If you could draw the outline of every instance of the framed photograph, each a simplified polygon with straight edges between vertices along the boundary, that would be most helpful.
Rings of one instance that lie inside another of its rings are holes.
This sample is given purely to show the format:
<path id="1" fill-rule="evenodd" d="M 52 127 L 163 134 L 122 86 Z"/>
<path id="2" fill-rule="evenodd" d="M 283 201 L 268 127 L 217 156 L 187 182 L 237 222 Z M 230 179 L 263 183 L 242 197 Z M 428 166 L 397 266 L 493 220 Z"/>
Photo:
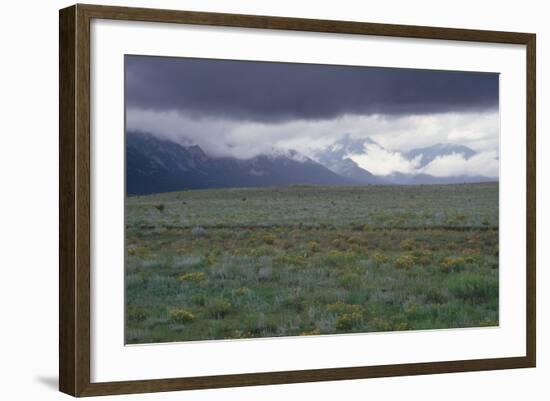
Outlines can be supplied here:
<path id="1" fill-rule="evenodd" d="M 60 10 L 60 390 L 74 396 L 85 396 L 534 367 L 536 359 L 535 274 L 535 34 L 86 5 L 77 5 Z"/>

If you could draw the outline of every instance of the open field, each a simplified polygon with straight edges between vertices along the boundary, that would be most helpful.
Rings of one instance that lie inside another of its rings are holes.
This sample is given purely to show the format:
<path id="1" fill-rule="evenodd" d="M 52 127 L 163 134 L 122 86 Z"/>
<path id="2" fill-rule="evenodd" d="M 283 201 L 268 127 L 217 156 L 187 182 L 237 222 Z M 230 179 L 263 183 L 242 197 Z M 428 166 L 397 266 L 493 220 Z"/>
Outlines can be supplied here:
<path id="1" fill-rule="evenodd" d="M 126 342 L 134 343 L 282 336 L 486 326 L 498 326 L 498 183 L 435 186 L 380 186 L 328 187 L 300 186 L 272 188 L 196 190 L 127 198 L 126 211 Z"/>

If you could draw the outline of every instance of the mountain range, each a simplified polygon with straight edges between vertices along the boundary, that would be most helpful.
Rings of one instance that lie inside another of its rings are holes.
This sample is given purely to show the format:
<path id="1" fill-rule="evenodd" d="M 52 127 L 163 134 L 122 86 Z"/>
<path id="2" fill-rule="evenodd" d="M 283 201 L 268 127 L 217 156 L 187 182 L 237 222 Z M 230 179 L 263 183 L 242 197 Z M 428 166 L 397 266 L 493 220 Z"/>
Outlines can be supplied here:
<path id="1" fill-rule="evenodd" d="M 353 139 L 347 134 L 333 144 L 309 157 L 295 150 L 289 149 L 273 149 L 269 152 L 245 159 L 230 157 L 217 157 L 209 155 L 198 145 L 177 143 L 145 133 L 135 132 L 128 132 L 126 139 L 126 190 L 128 195 L 133 195 L 175 191 L 186 189 L 201 189 L 210 188 L 280 186 L 306 184 L 310 185 L 437 184 L 471 182 L 495 181 L 487 177 L 456 176 L 452 177 L 436 177 L 425 174 L 409 174 L 395 173 L 390 175 L 378 176 L 359 166 L 349 155 L 358 154 L 368 155 L 367 145 L 379 145 L 370 139 Z M 410 160 L 418 158 L 420 166 L 425 166 L 437 157 L 457 153 L 468 159 L 477 153 L 466 146 L 442 144 L 419 149 L 414 149 L 402 155 Z"/>

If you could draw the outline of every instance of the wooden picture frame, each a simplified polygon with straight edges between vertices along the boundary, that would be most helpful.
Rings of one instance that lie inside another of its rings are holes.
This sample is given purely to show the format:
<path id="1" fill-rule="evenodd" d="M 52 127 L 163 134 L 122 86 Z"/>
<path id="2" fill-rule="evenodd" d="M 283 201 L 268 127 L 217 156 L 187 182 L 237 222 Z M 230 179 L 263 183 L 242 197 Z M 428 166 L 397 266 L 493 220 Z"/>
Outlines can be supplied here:
<path id="1" fill-rule="evenodd" d="M 60 159 L 59 172 L 60 186 L 59 198 L 60 233 L 59 242 L 60 267 L 59 318 L 59 391 L 75 396 L 85 396 L 182 390 L 367 378 L 534 367 L 536 362 L 536 275 L 535 271 L 536 231 L 535 125 L 536 117 L 535 100 L 536 38 L 535 34 L 338 21 L 148 9 L 89 5 L 78 4 L 59 11 L 60 47 L 59 93 Z M 90 375 L 91 352 L 90 313 L 90 173 L 90 20 L 101 19 L 251 28 L 414 38 L 526 45 L 527 99 L 526 117 L 527 159 L 526 295 L 526 356 L 512 357 L 357 367 L 352 367 L 258 373 L 111 382 L 91 382 Z"/>

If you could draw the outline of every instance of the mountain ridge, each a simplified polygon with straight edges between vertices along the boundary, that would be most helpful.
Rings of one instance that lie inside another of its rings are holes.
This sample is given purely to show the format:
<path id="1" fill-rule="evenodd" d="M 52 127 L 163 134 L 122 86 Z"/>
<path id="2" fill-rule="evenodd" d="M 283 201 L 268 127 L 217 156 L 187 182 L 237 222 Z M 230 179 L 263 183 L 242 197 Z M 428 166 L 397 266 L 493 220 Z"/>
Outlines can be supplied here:
<path id="1" fill-rule="evenodd" d="M 443 157 L 458 153 L 467 160 L 476 155 L 475 151 L 463 145 L 437 143 L 426 147 L 414 148 L 406 152 L 395 152 L 406 160 L 419 164 L 415 167 L 419 170 L 412 173 L 395 172 L 385 175 L 376 175 L 361 166 L 351 158 L 358 156 L 368 156 L 368 146 L 373 145 L 386 152 L 385 148 L 370 138 L 352 138 L 348 133 L 341 138 L 325 148 L 315 153 L 316 159 L 320 162 L 333 170 L 351 178 L 351 173 L 343 171 L 340 164 L 345 162 L 354 164 L 353 174 L 360 174 L 359 169 L 376 178 L 380 184 L 412 185 L 427 184 L 445 184 L 468 183 L 495 181 L 495 178 L 487 177 L 480 175 L 471 176 L 465 175 L 454 175 L 441 177 L 423 173 L 423 169 L 439 157 Z"/>
<path id="2" fill-rule="evenodd" d="M 186 189 L 220 188 L 229 187 L 253 187 L 307 184 L 320 185 L 351 185 L 355 183 L 333 172 L 324 166 L 294 150 L 277 150 L 269 154 L 263 154 L 247 159 L 238 159 L 230 157 L 213 157 L 208 155 L 197 145 L 186 146 L 148 134 L 133 132 L 128 132 L 126 142 L 126 193 L 132 195 L 174 191 Z"/>
<path id="3" fill-rule="evenodd" d="M 316 152 L 310 157 L 292 149 L 272 148 L 270 152 L 243 159 L 226 156 L 213 156 L 206 153 L 199 145 L 189 142 L 179 143 L 166 139 L 162 139 L 148 133 L 129 131 L 126 140 L 126 190 L 128 195 L 134 195 L 176 191 L 187 189 L 282 186 L 303 184 L 314 185 L 391 185 L 447 184 L 483 182 L 496 180 L 488 177 L 478 176 L 458 176 L 438 177 L 421 173 L 410 174 L 397 172 L 387 175 L 376 175 L 363 168 L 348 156 L 361 152 L 368 157 L 367 144 L 382 147 L 370 138 L 354 139 L 348 133 L 324 149 Z M 420 167 L 424 167 L 438 157 L 456 153 L 462 154 L 466 158 L 472 157 L 477 153 L 466 146 L 447 144 L 438 144 L 423 148 L 413 149 L 401 155 L 411 160 L 420 157 L 422 163 L 426 153 L 429 161 Z"/>

